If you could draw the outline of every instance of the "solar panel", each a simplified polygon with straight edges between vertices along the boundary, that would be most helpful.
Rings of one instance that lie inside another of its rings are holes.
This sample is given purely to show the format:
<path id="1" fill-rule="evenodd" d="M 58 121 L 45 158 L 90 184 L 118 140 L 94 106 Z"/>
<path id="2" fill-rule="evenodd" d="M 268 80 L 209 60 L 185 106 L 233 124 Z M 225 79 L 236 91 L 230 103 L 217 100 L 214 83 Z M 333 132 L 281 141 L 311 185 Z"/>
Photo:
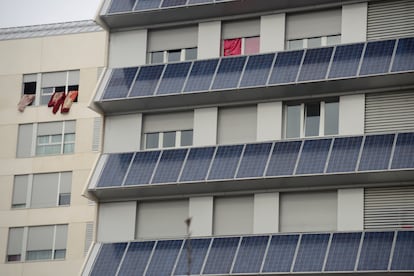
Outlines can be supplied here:
<path id="1" fill-rule="evenodd" d="M 101 174 L 98 182 L 97 187 L 121 186 L 127 170 L 133 156 L 133 153 L 124 153 L 120 154 L 113 154 L 109 155 Z"/>
<path id="2" fill-rule="evenodd" d="M 130 93 L 129 97 L 133 97 L 148 96 L 153 95 L 165 65 L 157 65 L 151 66 L 141 67 L 135 82 Z"/>
<path id="3" fill-rule="evenodd" d="M 302 142 L 303 141 L 294 141 L 290 142 L 281 142 L 275 143 L 271 158 L 266 172 L 266 176 L 273 176 L 292 175 L 294 171 L 297 159 Z"/>
<path id="4" fill-rule="evenodd" d="M 363 42 L 358 44 L 346 45 L 341 46 L 337 46 L 335 52 L 334 56 L 329 73 L 329 78 L 352 77 L 356 76 L 364 47 Z"/>
<path id="5" fill-rule="evenodd" d="M 333 46 L 328 48 L 307 49 L 305 57 L 303 63 L 301 67 L 299 76 L 298 81 L 318 80 L 325 79 L 326 75 L 333 51 Z"/>
<path id="6" fill-rule="evenodd" d="M 325 271 L 352 271 L 354 270 L 361 238 L 361 233 L 334 233 L 333 235 L 325 268 Z"/>
<path id="7" fill-rule="evenodd" d="M 255 236 L 251 237 L 243 237 L 239 248 L 234 266 L 232 273 L 259 273 L 261 268 L 262 262 L 268 242 L 269 236 Z"/>
<path id="8" fill-rule="evenodd" d="M 414 70 L 414 38 L 405 38 L 403 39 L 399 39 L 397 48 L 391 72 L 405 71 L 410 70 Z"/>
<path id="9" fill-rule="evenodd" d="M 203 272 L 203 274 L 229 274 L 234 257 L 235 256 L 239 241 L 240 237 L 233 237 L 229 238 L 215 238 L 213 241 Z"/>
<path id="10" fill-rule="evenodd" d="M 140 10 L 155 9 L 159 8 L 161 1 L 162 0 L 136 0 L 138 1 L 136 6 L 135 9 L 136 10 Z"/>
<path id="11" fill-rule="evenodd" d="M 157 242 L 156 247 L 148 267 L 147 271 L 145 275 L 150 276 L 171 275 L 175 263 L 181 247 L 183 242 L 182 240 L 162 240 Z"/>
<path id="12" fill-rule="evenodd" d="M 219 146 L 216 153 L 208 178 L 209 179 L 231 179 L 234 177 L 235 173 L 240 157 L 244 145 L 233 145 L 231 146 Z"/>
<path id="13" fill-rule="evenodd" d="M 304 52 L 303 50 L 298 51 L 288 52 L 278 52 L 275 63 L 269 80 L 269 84 L 275 84 L 295 82 L 297 76 Z"/>
<path id="14" fill-rule="evenodd" d="M 390 157 L 394 139 L 394 134 L 385 134 L 387 135 L 382 135 L 366 136 L 359 166 L 359 171 L 378 170 L 383 170 L 388 168 Z"/>
<path id="15" fill-rule="evenodd" d="M 299 236 L 300 235 L 274 235 L 271 240 L 266 257 L 263 268 L 263 272 L 290 272 L 295 253 Z"/>
<path id="16" fill-rule="evenodd" d="M 128 93 L 138 68 L 134 67 L 135 68 L 123 68 L 113 69 L 112 72 L 111 77 L 105 90 L 103 95 L 103 99 L 107 99 L 122 98 L 126 97 Z"/>
<path id="17" fill-rule="evenodd" d="M 111 275 L 115 275 L 124 252 L 127 245 L 127 243 L 111 243 L 107 244 L 103 244 L 100 250 L 95 262 L 92 270 L 90 274 L 92 276 Z"/>
<path id="18" fill-rule="evenodd" d="M 114 13 L 121 12 L 130 11 L 133 9 L 135 2 L 135 0 L 112 0 L 111 5 L 108 11 L 108 13 Z"/>
<path id="19" fill-rule="evenodd" d="M 165 7 L 180 6 L 185 5 L 187 0 L 163 0 L 162 5 L 161 7 Z"/>
<path id="20" fill-rule="evenodd" d="M 319 139 L 317 140 L 305 140 L 296 172 L 296 174 L 304 174 L 323 173 L 326 163 L 328 156 L 329 150 L 331 145 L 332 139 Z"/>
<path id="21" fill-rule="evenodd" d="M 303 272 L 322 271 L 322 269 L 326 253 L 329 240 L 330 234 L 303 234 L 301 239 L 300 244 L 294 266 L 293 271 L 296 272 Z"/>
<path id="22" fill-rule="evenodd" d="M 212 0 L 189 0 L 188 4 L 195 4 L 206 3 L 210 3 L 214 1 Z"/>
<path id="23" fill-rule="evenodd" d="M 127 250 L 127 252 L 124 258 L 118 275 L 143 275 L 144 272 L 154 246 L 155 242 L 153 241 L 147 241 L 145 242 L 131 242 Z"/>
<path id="24" fill-rule="evenodd" d="M 388 72 L 390 63 L 394 48 L 395 40 L 390 40 L 386 41 L 369 42 L 367 43 L 365 52 L 360 72 L 360 75 L 366 75 L 384 73 Z"/>
<path id="25" fill-rule="evenodd" d="M 414 133 L 398 133 L 397 139 L 394 151 L 393 159 L 391 167 L 393 169 L 414 168 Z"/>
<path id="26" fill-rule="evenodd" d="M 208 250 L 211 240 L 212 239 L 191 239 L 186 241 L 180 255 L 180 257 L 175 270 L 174 275 L 199 275 L 201 272 L 202 266 Z M 191 256 L 190 271 L 188 263 L 189 256 Z M 190 272 L 190 274 L 187 273 Z"/>
<path id="27" fill-rule="evenodd" d="M 255 177 L 259 177 L 263 176 L 265 168 L 270 152 L 273 143 L 262 143 L 260 144 L 247 144 L 242 158 L 238 172 L 236 177 L 238 178 Z"/>
<path id="28" fill-rule="evenodd" d="M 180 172 L 188 149 L 179 149 L 177 150 L 167 150 L 163 151 L 152 182 L 153 183 L 165 183 L 176 182 L 178 178 Z"/>
<path id="29" fill-rule="evenodd" d="M 414 270 L 414 231 L 400 231 L 397 233 L 397 237 L 395 245 L 393 257 L 392 259 L 391 270 Z"/>
<path id="30" fill-rule="evenodd" d="M 126 179 L 125 185 L 130 185 L 149 184 L 152 175 L 161 151 L 147 151 L 145 152 L 137 152 L 133 160 Z"/>
<path id="31" fill-rule="evenodd" d="M 366 232 L 364 238 L 359 259 L 358 270 L 363 271 L 387 270 L 389 261 L 390 254 L 394 236 L 394 232 Z"/>
<path id="32" fill-rule="evenodd" d="M 208 147 L 206 148 L 194 148 L 190 149 L 182 174 L 180 178 L 180 182 L 187 181 L 199 181 L 205 179 L 212 159 L 216 147 Z"/>
<path id="33" fill-rule="evenodd" d="M 184 83 L 189 71 L 191 64 L 190 62 L 183 62 L 185 63 L 180 63 L 168 64 L 166 68 L 157 91 L 158 95 L 162 94 L 181 93 Z"/>
<path id="34" fill-rule="evenodd" d="M 362 141 L 362 137 L 346 137 L 344 138 L 335 138 L 330 157 L 327 170 L 328 173 L 341 172 L 348 172 L 355 171 L 358 159 Z"/>
<path id="35" fill-rule="evenodd" d="M 184 92 L 205 91 L 209 90 L 219 59 L 215 59 L 213 60 L 206 60 L 194 61 L 193 65 L 190 72 L 187 82 L 184 89 Z"/>
<path id="36" fill-rule="evenodd" d="M 260 55 L 250 56 L 248 59 L 245 70 L 243 74 L 240 86 L 241 87 L 257 86 L 259 85 L 261 86 L 266 85 L 267 80 L 273 61 L 275 54 L 266 54 L 264 55 Z"/>
<path id="37" fill-rule="evenodd" d="M 246 59 L 245 55 L 238 57 L 222 58 L 215 78 L 212 86 L 212 90 L 213 89 L 237 88 L 238 84 Z"/>

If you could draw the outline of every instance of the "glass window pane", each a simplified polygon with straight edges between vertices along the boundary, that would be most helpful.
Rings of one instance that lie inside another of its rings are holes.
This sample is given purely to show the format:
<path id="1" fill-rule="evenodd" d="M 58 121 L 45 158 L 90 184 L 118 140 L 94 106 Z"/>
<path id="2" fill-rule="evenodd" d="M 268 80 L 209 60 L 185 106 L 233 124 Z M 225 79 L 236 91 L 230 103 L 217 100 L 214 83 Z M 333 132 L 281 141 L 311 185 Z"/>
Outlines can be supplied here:
<path id="1" fill-rule="evenodd" d="M 181 131 L 181 146 L 191 146 L 193 143 L 193 130 L 184 130 L 186 131 Z"/>
<path id="2" fill-rule="evenodd" d="M 54 259 L 65 259 L 66 253 L 66 249 L 58 249 L 60 250 L 55 250 Z"/>
<path id="3" fill-rule="evenodd" d="M 250 38 L 245 38 L 245 45 L 244 54 L 254 54 L 259 53 L 260 49 L 260 37 L 248 37 Z"/>
<path id="4" fill-rule="evenodd" d="M 336 45 L 340 44 L 341 42 L 341 35 L 336 35 L 332 36 L 328 36 L 327 39 L 327 46 Z"/>
<path id="5" fill-rule="evenodd" d="M 163 147 L 175 147 L 176 141 L 176 133 L 175 131 L 173 132 L 165 132 L 163 135 Z"/>
<path id="6" fill-rule="evenodd" d="M 287 49 L 290 50 L 297 50 L 305 48 L 303 46 L 304 40 L 302 39 L 298 39 L 300 40 L 289 40 L 287 43 Z"/>
<path id="7" fill-rule="evenodd" d="M 47 88 L 42 88 L 41 93 L 40 101 L 40 105 L 46 105 L 48 104 L 51 97 L 53 93 L 54 89 L 53 87 L 49 87 Z"/>
<path id="8" fill-rule="evenodd" d="M 177 50 L 169 50 L 168 53 L 168 62 L 173 62 L 182 60 L 181 59 L 181 49 Z"/>
<path id="9" fill-rule="evenodd" d="M 146 144 L 145 148 L 148 149 L 158 148 L 159 146 L 159 133 L 147 133 L 146 136 Z"/>
<path id="10" fill-rule="evenodd" d="M 339 106 L 338 102 L 327 102 L 329 103 L 325 103 L 325 119 L 324 134 L 327 135 L 331 135 L 338 134 L 338 130 L 339 112 Z"/>
<path id="11" fill-rule="evenodd" d="M 305 107 L 305 136 L 318 136 L 319 134 L 320 111 L 320 103 L 314 103 L 310 104 L 306 104 Z"/>
<path id="12" fill-rule="evenodd" d="M 188 48 L 187 50 L 186 48 L 185 55 L 185 60 L 193 60 L 197 59 L 197 48 Z"/>
<path id="13" fill-rule="evenodd" d="M 52 259 L 52 250 L 34 250 L 32 251 L 27 251 L 26 254 L 26 260 L 43 260 Z"/>
<path id="14" fill-rule="evenodd" d="M 300 135 L 300 126 L 301 110 L 301 106 L 299 105 L 293 105 L 291 106 L 287 106 L 286 109 L 287 109 L 286 114 L 286 138 L 292 138 L 299 137 Z"/>
<path id="15" fill-rule="evenodd" d="M 316 37 L 318 38 L 310 38 L 308 39 L 308 43 L 307 47 L 310 48 L 312 48 L 321 47 L 322 43 L 322 41 L 321 37 Z"/>
<path id="16" fill-rule="evenodd" d="M 164 62 L 164 52 L 162 51 L 158 51 L 160 52 L 152 52 L 151 55 L 151 64 L 162 63 Z"/>
<path id="17" fill-rule="evenodd" d="M 69 134 L 65 134 L 64 137 L 64 142 L 74 142 L 75 140 L 75 134 L 73 133 L 67 133 Z"/>
<path id="18" fill-rule="evenodd" d="M 69 143 L 71 144 L 65 144 L 63 149 L 63 153 L 65 154 L 69 153 L 73 153 L 74 151 L 74 143 Z"/>
<path id="19" fill-rule="evenodd" d="M 48 144 L 49 142 L 49 135 L 44 135 L 46 136 L 38 136 L 37 139 L 37 144 L 39 145 L 44 144 Z"/>
<path id="20" fill-rule="evenodd" d="M 61 143 L 62 139 L 62 135 L 51 135 L 51 143 Z"/>
<path id="21" fill-rule="evenodd" d="M 66 205 L 70 205 L 71 194 L 67 193 L 63 194 L 60 194 L 59 197 L 59 206 Z"/>
<path id="22" fill-rule="evenodd" d="M 20 228 L 10 228 L 9 231 L 8 241 L 7 250 L 7 261 L 10 262 L 20 261 L 21 259 L 22 248 L 23 234 L 23 227 L 18 227 Z"/>

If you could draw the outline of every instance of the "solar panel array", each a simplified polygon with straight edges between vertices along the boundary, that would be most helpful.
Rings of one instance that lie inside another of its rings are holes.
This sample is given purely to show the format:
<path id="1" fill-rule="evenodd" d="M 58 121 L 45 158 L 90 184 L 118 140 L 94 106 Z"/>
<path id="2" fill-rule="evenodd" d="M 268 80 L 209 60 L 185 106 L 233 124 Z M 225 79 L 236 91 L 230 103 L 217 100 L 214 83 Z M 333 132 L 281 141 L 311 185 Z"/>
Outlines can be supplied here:
<path id="1" fill-rule="evenodd" d="M 100 175 L 95 188 L 101 188 L 122 186 L 145 185 L 168 183 L 201 182 L 209 181 L 276 177 L 306 175 L 314 175 L 407 169 L 414 168 L 414 133 L 406 133 L 371 135 L 347 137 L 336 137 L 259 143 L 236 145 L 223 145 L 207 147 L 196 147 L 126 153 L 107 154 L 100 157 L 106 159 L 102 171 L 98 172 Z"/>
<path id="2" fill-rule="evenodd" d="M 373 75 L 410 71 L 414 70 L 414 38 L 402 38 L 397 40 L 375 41 L 371 42 L 312 49 L 247 56 L 225 57 L 208 60 L 201 60 L 137 67 L 113 69 L 102 96 L 102 101 L 117 99 L 143 97 L 212 91 L 250 87 L 261 87 L 293 83 L 343 78 L 352 78 Z"/>
<path id="3" fill-rule="evenodd" d="M 124 13 L 127 12 L 149 10 L 167 8 L 193 5 L 200 4 L 205 4 L 219 2 L 223 2 L 224 0 L 112 0 L 108 10 L 108 14 Z M 233 1 L 231 0 L 225 0 L 227 1 Z"/>
<path id="4" fill-rule="evenodd" d="M 127 243 L 105 243 L 101 245 L 89 275 L 100 275 L 104 271 L 106 275 L 187 275 L 190 270 L 190 275 L 225 274 L 250 274 L 284 272 L 288 273 L 325 272 L 333 273 L 360 272 L 380 272 L 393 271 L 410 272 L 414 271 L 414 231 L 388 231 L 384 232 L 346 232 L 324 233 L 284 234 L 249 236 L 203 238 L 181 240 L 136 241 Z M 189 267 L 189 254 L 191 254 L 191 262 Z"/>

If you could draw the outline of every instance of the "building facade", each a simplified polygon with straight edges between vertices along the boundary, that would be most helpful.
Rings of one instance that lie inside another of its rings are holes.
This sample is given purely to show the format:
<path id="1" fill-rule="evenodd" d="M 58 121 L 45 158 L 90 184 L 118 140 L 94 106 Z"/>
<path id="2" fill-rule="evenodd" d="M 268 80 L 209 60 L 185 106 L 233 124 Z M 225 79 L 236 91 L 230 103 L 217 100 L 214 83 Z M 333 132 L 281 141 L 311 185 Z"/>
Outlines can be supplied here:
<path id="1" fill-rule="evenodd" d="M 1 115 L 0 130 L 0 168 L 1 197 L 0 202 L 0 275 L 78 275 L 93 238 L 96 204 L 82 196 L 85 183 L 94 164 L 99 156 L 102 120 L 100 114 L 90 110 L 88 106 L 105 63 L 107 33 L 92 20 L 44 25 L 0 29 L 0 111 Z"/>

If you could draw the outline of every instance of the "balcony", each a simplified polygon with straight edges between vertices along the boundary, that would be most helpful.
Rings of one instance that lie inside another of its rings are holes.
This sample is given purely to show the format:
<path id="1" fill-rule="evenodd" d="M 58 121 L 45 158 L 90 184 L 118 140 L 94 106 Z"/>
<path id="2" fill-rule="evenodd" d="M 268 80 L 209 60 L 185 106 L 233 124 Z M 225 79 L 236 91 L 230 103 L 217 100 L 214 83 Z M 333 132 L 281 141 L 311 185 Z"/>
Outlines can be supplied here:
<path id="1" fill-rule="evenodd" d="M 108 69 L 95 97 L 95 104 L 106 114 L 112 114 L 130 112 L 143 112 L 162 109 L 184 109 L 190 107 L 230 104 L 236 102 L 245 102 L 289 99 L 307 96 L 335 96 L 350 93 L 367 93 L 406 87 L 414 85 L 414 38 L 404 38 L 395 40 L 376 41 L 338 46 L 246 56 L 225 57 L 214 59 L 125 68 Z"/>
<path id="2" fill-rule="evenodd" d="M 365 186 L 394 182 L 406 182 L 414 180 L 414 133 L 389 134 L 343 137 L 328 137 L 313 139 L 290 140 L 236 145 L 223 145 L 208 147 L 198 147 L 110 154 L 102 154 L 90 182 L 88 191 L 101 201 L 120 199 L 142 199 L 150 197 L 178 196 L 207 193 L 218 193 L 236 191 L 253 192 L 259 190 L 279 189 L 318 188 L 324 187 L 337 188 L 351 187 L 363 182 Z"/>

